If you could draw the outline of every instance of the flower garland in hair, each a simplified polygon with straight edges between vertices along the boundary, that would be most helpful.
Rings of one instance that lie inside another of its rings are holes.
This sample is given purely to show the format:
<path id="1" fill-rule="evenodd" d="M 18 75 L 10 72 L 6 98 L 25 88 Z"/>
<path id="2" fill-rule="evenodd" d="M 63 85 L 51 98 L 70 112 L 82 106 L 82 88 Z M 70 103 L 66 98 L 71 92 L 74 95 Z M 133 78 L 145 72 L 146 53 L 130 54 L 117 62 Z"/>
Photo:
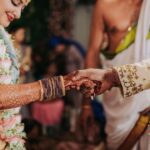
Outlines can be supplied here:
<path id="1" fill-rule="evenodd" d="M 21 122 L 21 117 L 19 114 L 20 108 L 16 108 L 12 109 L 0 110 L 0 149 L 7 150 L 25 150 L 24 141 L 23 139 L 26 137 L 25 133 L 23 132 L 24 128 L 24 126 Z M 12 84 L 14 83 L 16 78 L 17 78 L 18 73 L 18 69 L 16 63 L 16 58 L 14 50 L 12 45 L 11 40 L 6 32 L 2 26 L 0 26 L 0 84 Z"/>

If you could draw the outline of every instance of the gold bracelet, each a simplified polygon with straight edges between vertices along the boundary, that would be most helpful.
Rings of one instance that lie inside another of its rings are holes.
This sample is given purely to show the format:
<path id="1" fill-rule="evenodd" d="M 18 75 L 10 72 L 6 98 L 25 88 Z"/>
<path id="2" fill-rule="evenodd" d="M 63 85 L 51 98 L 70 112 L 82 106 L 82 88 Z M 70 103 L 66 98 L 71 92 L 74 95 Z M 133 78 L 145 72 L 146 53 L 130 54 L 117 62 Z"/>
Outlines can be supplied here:
<path id="1" fill-rule="evenodd" d="M 52 99 L 55 99 L 56 95 L 56 87 L 55 82 L 53 78 L 51 78 L 52 83 L 53 87 L 52 85 L 53 88 Z"/>
<path id="2" fill-rule="evenodd" d="M 44 92 L 41 80 L 39 80 L 40 88 L 40 101 L 44 100 L 43 99 Z"/>
<path id="3" fill-rule="evenodd" d="M 65 88 L 63 76 L 60 76 L 61 83 L 62 91 L 63 96 L 65 96 L 66 92 L 65 94 Z"/>
<path id="4" fill-rule="evenodd" d="M 52 92 L 53 94 L 53 88 L 51 78 L 49 78 L 48 83 L 49 81 L 50 89 L 50 97 L 54 96 L 53 95 Z"/>

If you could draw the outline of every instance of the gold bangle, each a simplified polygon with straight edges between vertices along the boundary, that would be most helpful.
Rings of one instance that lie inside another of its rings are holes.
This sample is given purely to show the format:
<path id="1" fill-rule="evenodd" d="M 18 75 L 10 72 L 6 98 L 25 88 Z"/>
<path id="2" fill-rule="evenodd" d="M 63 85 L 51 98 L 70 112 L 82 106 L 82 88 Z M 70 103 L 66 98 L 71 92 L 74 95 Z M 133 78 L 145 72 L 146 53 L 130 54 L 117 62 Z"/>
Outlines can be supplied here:
<path id="1" fill-rule="evenodd" d="M 65 94 L 65 88 L 63 76 L 60 76 L 61 83 L 62 91 L 63 96 L 65 96 L 66 92 Z"/>
<path id="2" fill-rule="evenodd" d="M 51 79 L 51 77 L 48 79 L 50 87 L 50 90 L 51 94 L 50 92 L 50 97 L 54 96 L 52 95 L 53 91 L 53 87 Z"/>
<path id="3" fill-rule="evenodd" d="M 50 84 L 52 91 L 51 95 L 51 99 L 55 99 L 55 88 L 56 88 L 55 84 L 54 79 L 50 77 L 49 80 L 50 82 L 51 80 L 51 84 Z"/>
<path id="4" fill-rule="evenodd" d="M 40 101 L 44 100 L 43 99 L 44 92 L 41 80 L 39 80 L 40 88 Z"/>

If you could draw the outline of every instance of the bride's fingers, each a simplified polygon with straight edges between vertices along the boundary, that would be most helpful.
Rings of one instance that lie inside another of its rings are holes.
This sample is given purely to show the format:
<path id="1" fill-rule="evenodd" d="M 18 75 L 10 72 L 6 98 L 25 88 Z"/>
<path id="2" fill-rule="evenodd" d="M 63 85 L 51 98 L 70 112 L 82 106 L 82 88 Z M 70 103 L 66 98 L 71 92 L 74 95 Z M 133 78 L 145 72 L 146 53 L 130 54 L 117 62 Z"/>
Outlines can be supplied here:
<path id="1" fill-rule="evenodd" d="M 86 77 L 86 72 L 82 70 L 77 70 L 79 71 L 75 71 L 74 74 L 73 78 L 71 79 L 74 81 L 76 81 Z"/>
<path id="2" fill-rule="evenodd" d="M 71 88 L 76 88 L 78 86 L 74 85 L 71 85 Z"/>
<path id="3" fill-rule="evenodd" d="M 83 79 L 76 81 L 72 82 L 74 81 L 67 81 L 65 82 L 65 86 L 66 90 L 74 89 L 81 90 L 84 88 L 87 89 L 88 93 L 93 93 L 93 91 L 95 91 L 90 89 L 94 89 L 97 84 L 90 80 L 86 78 L 83 78 Z"/>
<path id="4" fill-rule="evenodd" d="M 80 90 L 80 86 L 77 86 L 77 90 Z"/>
<path id="5" fill-rule="evenodd" d="M 82 87 L 80 91 L 85 95 L 88 97 L 90 97 L 92 94 L 94 96 L 95 91 L 94 93 L 94 88 L 87 88 L 83 87 L 83 89 Z"/>
<path id="6" fill-rule="evenodd" d="M 94 82 L 88 79 L 86 79 L 82 81 L 78 84 L 85 86 L 86 87 L 94 88 L 96 85 Z"/>

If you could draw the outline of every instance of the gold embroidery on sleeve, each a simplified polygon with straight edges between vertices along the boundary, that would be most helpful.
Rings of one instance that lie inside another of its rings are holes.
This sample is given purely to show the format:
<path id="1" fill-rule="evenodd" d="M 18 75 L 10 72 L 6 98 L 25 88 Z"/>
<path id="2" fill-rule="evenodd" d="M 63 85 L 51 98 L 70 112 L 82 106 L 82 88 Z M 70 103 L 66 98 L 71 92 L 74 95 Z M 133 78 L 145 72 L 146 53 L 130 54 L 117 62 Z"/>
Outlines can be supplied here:
<path id="1" fill-rule="evenodd" d="M 137 75 L 137 70 L 136 66 L 130 65 L 125 65 L 123 66 L 114 68 L 117 70 L 117 71 L 120 77 L 122 85 L 124 88 L 124 96 L 127 97 L 128 97 L 134 94 L 138 93 L 144 89 L 142 83 L 137 82 L 137 81 L 139 78 L 138 73 Z M 143 80 L 145 80 L 144 77 Z"/>

